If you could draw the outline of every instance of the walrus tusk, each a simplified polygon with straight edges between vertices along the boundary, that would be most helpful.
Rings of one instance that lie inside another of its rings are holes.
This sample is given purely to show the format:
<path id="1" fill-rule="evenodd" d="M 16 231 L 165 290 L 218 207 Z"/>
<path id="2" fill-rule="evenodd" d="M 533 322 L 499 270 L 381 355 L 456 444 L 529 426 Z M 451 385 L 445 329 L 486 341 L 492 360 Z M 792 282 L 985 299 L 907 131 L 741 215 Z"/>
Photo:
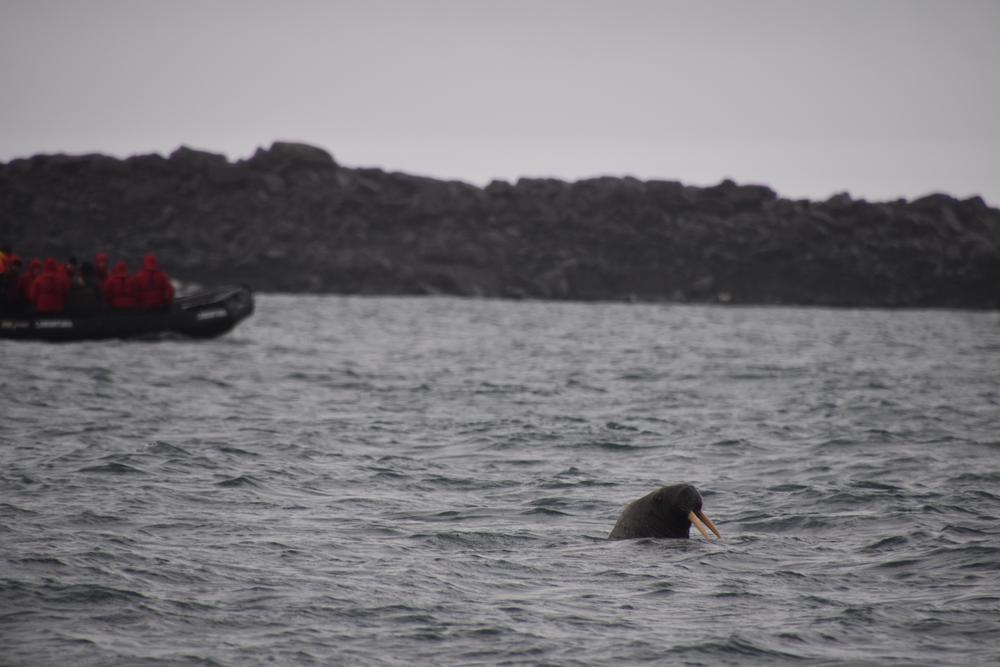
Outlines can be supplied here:
<path id="1" fill-rule="evenodd" d="M 719 539 L 723 539 L 722 538 L 721 534 L 715 525 L 704 512 L 699 512 L 700 518 L 708 527 Z"/>
<path id="2" fill-rule="evenodd" d="M 710 539 L 708 534 L 704 526 L 701 521 L 695 513 L 692 510 L 688 515 L 689 519 L 695 526 L 706 540 Z"/>

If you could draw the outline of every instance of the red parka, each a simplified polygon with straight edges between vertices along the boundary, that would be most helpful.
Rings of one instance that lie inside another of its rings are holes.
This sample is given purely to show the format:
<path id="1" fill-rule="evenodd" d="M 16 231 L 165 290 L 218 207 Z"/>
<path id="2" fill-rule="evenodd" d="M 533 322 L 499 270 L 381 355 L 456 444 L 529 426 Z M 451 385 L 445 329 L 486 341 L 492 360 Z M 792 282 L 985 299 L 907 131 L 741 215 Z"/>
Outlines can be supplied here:
<path id="1" fill-rule="evenodd" d="M 31 288 L 33 283 L 42 274 L 42 261 L 36 258 L 34 258 L 29 261 L 28 270 L 20 276 L 18 287 L 20 298 L 25 302 L 31 302 Z"/>
<path id="2" fill-rule="evenodd" d="M 97 276 L 102 284 L 106 281 L 110 274 L 109 269 L 109 257 L 107 253 L 103 252 L 100 252 L 95 255 L 94 264 Z"/>
<path id="3" fill-rule="evenodd" d="M 54 259 L 50 258 L 45 261 L 43 274 L 34 280 L 30 289 L 30 300 L 38 313 L 56 313 L 64 311 L 70 283 L 60 271 L 57 263 Z"/>
<path id="4" fill-rule="evenodd" d="M 128 275 L 128 269 L 124 261 L 117 261 L 114 270 L 104 283 L 103 288 L 106 303 L 113 309 L 123 310 L 132 309 L 138 307 L 138 287 L 134 278 Z"/>
<path id="5" fill-rule="evenodd" d="M 174 291 L 167 274 L 160 269 L 156 258 L 152 253 L 145 256 L 143 269 L 137 273 L 135 277 L 139 292 L 138 297 L 140 309 L 160 309 L 168 307 L 173 302 Z"/>

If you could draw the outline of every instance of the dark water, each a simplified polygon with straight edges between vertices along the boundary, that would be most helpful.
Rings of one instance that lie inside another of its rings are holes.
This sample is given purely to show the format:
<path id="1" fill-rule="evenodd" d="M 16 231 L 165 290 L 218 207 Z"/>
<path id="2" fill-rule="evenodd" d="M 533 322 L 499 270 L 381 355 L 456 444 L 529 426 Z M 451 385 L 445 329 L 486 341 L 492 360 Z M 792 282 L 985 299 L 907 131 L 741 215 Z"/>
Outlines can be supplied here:
<path id="1" fill-rule="evenodd" d="M 220 341 L 51 345 L 0 342 L 3 363 L 0 449 L 0 663 L 7 665 L 276 665 L 991 664 L 1000 660 L 1000 327 L 997 314 L 532 303 L 460 300 L 262 297 L 256 317 Z M 623 505 L 662 484 L 684 480 L 697 484 L 726 540 L 604 540 Z"/>

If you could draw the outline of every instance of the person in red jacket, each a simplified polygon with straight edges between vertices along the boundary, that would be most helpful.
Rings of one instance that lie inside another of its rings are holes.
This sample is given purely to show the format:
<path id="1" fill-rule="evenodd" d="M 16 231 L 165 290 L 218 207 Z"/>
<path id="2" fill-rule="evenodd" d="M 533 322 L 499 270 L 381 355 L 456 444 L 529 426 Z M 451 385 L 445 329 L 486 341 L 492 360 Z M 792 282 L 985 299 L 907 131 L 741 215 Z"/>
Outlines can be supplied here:
<path id="1" fill-rule="evenodd" d="M 107 279 L 109 275 L 109 257 L 107 253 L 103 252 L 100 252 L 95 255 L 94 264 L 96 275 L 102 285 Z"/>
<path id="2" fill-rule="evenodd" d="M 64 310 L 69 289 L 69 282 L 64 275 L 60 272 L 58 263 L 53 258 L 49 258 L 45 261 L 43 273 L 32 284 L 30 291 L 30 299 L 37 313 L 58 313 Z"/>
<path id="3" fill-rule="evenodd" d="M 103 287 L 105 302 L 109 307 L 115 310 L 128 310 L 135 309 L 138 305 L 138 287 L 134 278 L 129 276 L 127 266 L 124 261 L 119 260 L 116 264 L 112 273 L 104 282 Z"/>
<path id="4" fill-rule="evenodd" d="M 19 281 L 19 293 L 22 302 L 26 304 L 30 303 L 30 292 L 32 284 L 42 274 L 42 261 L 36 258 L 32 258 L 28 265 L 28 269 L 21 277 Z"/>
<path id="5" fill-rule="evenodd" d="M 152 254 L 146 254 L 143 269 L 138 272 L 135 277 L 139 292 L 138 298 L 139 308 L 154 310 L 169 308 L 173 301 L 174 290 L 167 274 L 160 269 L 156 257 Z"/>

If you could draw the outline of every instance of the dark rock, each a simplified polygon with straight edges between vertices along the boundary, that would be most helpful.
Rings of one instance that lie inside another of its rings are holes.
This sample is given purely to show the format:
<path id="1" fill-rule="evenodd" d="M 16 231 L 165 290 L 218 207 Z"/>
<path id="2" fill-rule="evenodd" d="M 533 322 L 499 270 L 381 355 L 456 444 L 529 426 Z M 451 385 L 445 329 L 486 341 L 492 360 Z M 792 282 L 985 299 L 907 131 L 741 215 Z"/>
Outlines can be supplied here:
<path id="1" fill-rule="evenodd" d="M 259 148 L 247 162 L 249 166 L 263 171 L 282 170 L 293 168 L 327 170 L 335 170 L 339 167 L 331 155 L 323 149 L 305 144 L 288 142 L 274 142 L 268 150 Z"/>
<path id="2" fill-rule="evenodd" d="M 190 148 L 186 146 L 181 146 L 169 155 L 169 161 L 184 168 L 193 169 L 224 165 L 228 165 L 228 161 L 225 155 L 202 151 Z"/>
<path id="3" fill-rule="evenodd" d="M 452 294 L 517 298 L 667 300 L 735 303 L 994 308 L 1000 274 L 1000 213 L 977 196 L 960 201 L 939 193 L 914 200 L 870 203 L 841 193 L 819 202 L 781 199 L 767 186 L 738 184 L 728 179 L 705 189 L 670 181 L 601 177 L 570 183 L 546 177 L 492 182 L 486 188 L 376 169 L 342 168 L 327 151 L 302 144 L 277 142 L 236 164 L 222 156 L 182 146 L 168 157 L 144 154 L 123 160 L 97 155 L 41 155 L 0 164 L 0 237 L 25 256 L 89 256 L 101 249 L 136 264 L 143 253 L 153 249 L 178 279 L 205 284 L 243 280 L 262 290 L 387 294 Z"/>

